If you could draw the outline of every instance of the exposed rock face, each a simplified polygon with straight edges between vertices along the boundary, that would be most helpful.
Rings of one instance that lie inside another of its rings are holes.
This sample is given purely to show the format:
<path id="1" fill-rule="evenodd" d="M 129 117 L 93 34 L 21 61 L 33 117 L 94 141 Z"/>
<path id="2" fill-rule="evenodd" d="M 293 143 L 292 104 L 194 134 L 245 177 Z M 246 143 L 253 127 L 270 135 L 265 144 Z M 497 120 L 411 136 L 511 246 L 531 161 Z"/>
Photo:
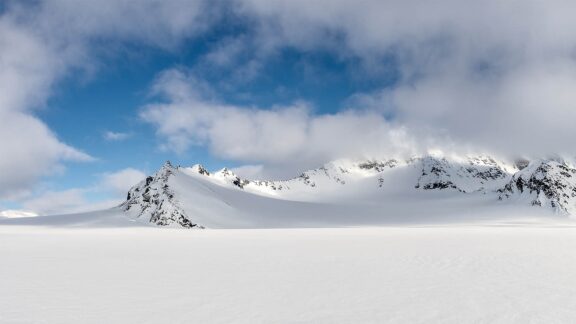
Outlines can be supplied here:
<path id="1" fill-rule="evenodd" d="M 169 185 L 169 180 L 175 169 L 168 161 L 154 176 L 150 176 L 135 186 L 128 192 L 127 200 L 120 206 L 126 211 L 138 218 L 146 220 L 151 223 L 160 226 L 170 226 L 174 225 L 186 228 L 201 228 L 203 227 L 192 222 L 178 204 Z"/>
<path id="2" fill-rule="evenodd" d="M 415 187 L 416 189 L 421 188 L 426 190 L 435 189 L 446 189 L 450 188 L 460 190 L 453 182 L 449 164 L 446 159 L 437 159 L 430 157 L 421 159 L 422 167 L 422 173 Z"/>
<path id="3" fill-rule="evenodd" d="M 522 158 L 514 161 L 514 163 L 515 167 L 519 170 L 521 170 L 525 168 L 529 165 L 530 161 L 526 159 L 522 159 Z"/>
<path id="4" fill-rule="evenodd" d="M 374 160 L 363 162 L 358 164 L 358 168 L 368 170 L 373 170 L 377 172 L 381 172 L 389 168 L 393 168 L 397 166 L 399 162 L 395 159 L 390 159 L 392 160 L 384 161 L 374 161 Z"/>
<path id="5" fill-rule="evenodd" d="M 193 166 L 192 165 L 191 170 L 194 172 L 196 172 L 202 175 L 210 176 L 210 172 L 208 172 L 205 168 L 205 167 L 200 164 L 197 164 Z"/>
<path id="6" fill-rule="evenodd" d="M 556 209 L 561 212 L 573 214 L 576 212 L 576 169 L 573 168 L 562 162 L 547 160 L 538 160 L 532 162 L 513 175 L 510 181 L 500 191 L 500 199 L 515 197 L 526 197 L 531 200 L 532 205 L 541 206 L 548 206 Z"/>
<path id="7" fill-rule="evenodd" d="M 415 187 L 426 190 L 443 189 L 452 189 L 467 193 L 478 191 L 487 192 L 491 190 L 493 186 L 509 176 L 500 164 L 493 159 L 488 157 L 470 157 L 463 161 L 450 161 L 445 158 L 437 158 L 428 156 L 423 158 L 415 159 L 419 160 L 422 166 L 422 172 Z"/>

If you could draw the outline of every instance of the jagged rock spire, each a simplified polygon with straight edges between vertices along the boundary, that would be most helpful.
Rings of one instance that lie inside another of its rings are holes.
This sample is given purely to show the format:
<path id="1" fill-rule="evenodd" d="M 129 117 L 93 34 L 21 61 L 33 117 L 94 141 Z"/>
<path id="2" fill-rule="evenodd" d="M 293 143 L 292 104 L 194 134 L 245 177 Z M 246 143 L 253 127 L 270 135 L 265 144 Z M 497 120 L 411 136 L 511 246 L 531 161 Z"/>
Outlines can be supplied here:
<path id="1" fill-rule="evenodd" d="M 174 174 L 175 170 L 170 161 L 166 161 L 159 171 L 154 176 L 150 176 L 135 186 L 128 192 L 127 199 L 121 206 L 124 210 L 138 219 L 144 219 L 153 224 L 161 226 L 170 226 L 175 225 L 187 228 L 201 228 L 203 227 L 191 221 L 184 210 L 179 205 L 169 184 L 170 177 Z"/>

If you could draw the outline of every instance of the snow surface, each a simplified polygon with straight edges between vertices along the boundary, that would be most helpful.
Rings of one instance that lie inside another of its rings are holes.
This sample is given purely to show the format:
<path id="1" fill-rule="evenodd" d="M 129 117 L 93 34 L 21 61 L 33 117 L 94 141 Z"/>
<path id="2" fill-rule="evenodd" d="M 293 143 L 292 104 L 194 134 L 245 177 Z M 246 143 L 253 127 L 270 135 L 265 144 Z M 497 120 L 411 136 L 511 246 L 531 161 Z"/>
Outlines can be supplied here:
<path id="1" fill-rule="evenodd" d="M 186 169 L 168 164 L 130 190 L 125 203 L 115 209 L 81 214 L 0 219 L 0 323 L 570 323 L 576 321 L 576 222 L 569 216 L 576 206 L 576 169 L 570 164 L 550 160 L 531 162 L 521 168 L 485 158 L 459 160 L 428 157 L 403 161 L 337 161 L 288 181 L 247 181 L 224 169 L 212 174 L 198 165 Z M 181 228 L 209 228 L 202 231 Z"/>
<path id="2" fill-rule="evenodd" d="M 42 226 L 0 226 L 0 323 L 570 323 L 576 321 L 576 228 L 568 224 L 544 223 L 506 223 L 464 226 L 315 229 L 236 230 L 204 230 L 160 229 L 152 227 L 94 228 L 89 219 L 98 215 L 88 214 L 74 227 L 50 224 L 48 216 Z M 115 218 L 110 214 L 100 216 L 108 219 L 105 224 Z M 122 225 L 138 224 L 128 221 Z"/>

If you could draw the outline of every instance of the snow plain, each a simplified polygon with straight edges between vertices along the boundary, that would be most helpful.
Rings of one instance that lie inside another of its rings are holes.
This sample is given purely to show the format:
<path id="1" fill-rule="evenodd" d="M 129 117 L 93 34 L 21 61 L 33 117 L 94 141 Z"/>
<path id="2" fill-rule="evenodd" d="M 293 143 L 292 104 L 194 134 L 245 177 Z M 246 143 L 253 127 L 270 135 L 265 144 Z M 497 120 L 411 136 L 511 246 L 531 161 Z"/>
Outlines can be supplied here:
<path id="1" fill-rule="evenodd" d="M 189 230 L 147 227 L 118 220 L 113 226 L 93 226 L 88 219 L 81 225 L 68 226 L 50 223 L 0 223 L 0 323 L 567 323 L 576 321 L 576 227 L 571 223 L 546 222 L 530 223 L 503 222 L 495 224 L 380 227 L 376 228 Z M 114 220 L 112 214 L 102 217 Z"/>

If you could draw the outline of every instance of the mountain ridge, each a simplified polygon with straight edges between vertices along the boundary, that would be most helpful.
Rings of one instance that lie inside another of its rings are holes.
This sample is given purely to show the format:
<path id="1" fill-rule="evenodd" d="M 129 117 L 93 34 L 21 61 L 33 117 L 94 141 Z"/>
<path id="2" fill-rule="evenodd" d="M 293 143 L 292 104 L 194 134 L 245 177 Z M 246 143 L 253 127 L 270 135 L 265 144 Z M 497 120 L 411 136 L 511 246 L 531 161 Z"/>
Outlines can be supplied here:
<path id="1" fill-rule="evenodd" d="M 126 201 L 120 206 L 131 218 L 156 225 L 192 228 L 219 227 L 231 222 L 237 226 L 244 226 L 243 219 L 248 223 L 271 221 L 271 214 L 286 213 L 279 221 L 290 222 L 289 210 L 293 208 L 301 215 L 316 213 L 327 219 L 333 213 L 340 220 L 347 216 L 337 208 L 343 209 L 350 208 L 350 213 L 358 215 L 367 214 L 377 218 L 379 213 L 383 215 L 403 214 L 401 198 L 406 200 L 406 205 L 431 201 L 434 195 L 422 195 L 421 192 L 437 192 L 440 200 L 463 201 L 456 203 L 464 205 L 467 198 L 480 199 L 487 205 L 509 200 L 513 204 L 547 207 L 553 212 L 568 216 L 576 214 L 576 169 L 569 163 L 555 159 L 539 159 L 526 162 L 506 162 L 486 155 L 457 157 L 426 155 L 405 159 L 335 160 L 315 169 L 308 170 L 293 178 L 285 180 L 254 180 L 242 178 L 226 168 L 211 173 L 199 163 L 190 167 L 173 166 L 169 161 L 158 171 L 130 189 Z M 450 211 L 448 202 L 446 207 L 436 209 Z M 392 197 L 401 197 L 394 201 Z M 351 215 L 351 219 L 360 217 Z"/>

